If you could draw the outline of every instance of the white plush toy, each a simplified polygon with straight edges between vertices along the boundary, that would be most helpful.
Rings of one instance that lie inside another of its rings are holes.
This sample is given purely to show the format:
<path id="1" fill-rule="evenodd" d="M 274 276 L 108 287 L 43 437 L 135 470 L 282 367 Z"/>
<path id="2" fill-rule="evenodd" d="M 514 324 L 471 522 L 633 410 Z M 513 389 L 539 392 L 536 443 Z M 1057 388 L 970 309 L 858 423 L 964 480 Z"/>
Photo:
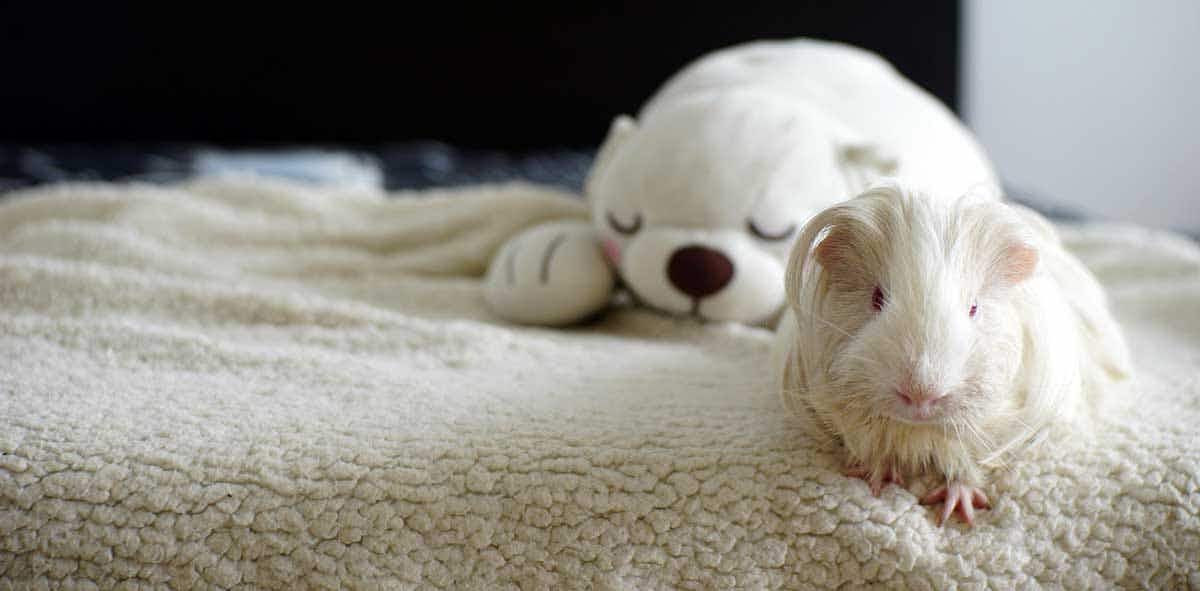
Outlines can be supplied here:
<path id="1" fill-rule="evenodd" d="M 856 194 L 879 176 L 900 176 L 938 193 L 961 194 L 979 183 L 995 184 L 992 168 L 972 136 L 944 105 L 903 77 L 878 55 L 842 44 L 803 40 L 744 44 L 705 55 L 669 80 L 634 118 L 618 116 L 599 151 L 585 187 L 592 210 L 592 222 L 558 222 L 535 227 L 513 238 L 498 251 L 485 280 L 485 298 L 497 315 L 521 323 L 560 325 L 584 319 L 608 306 L 618 282 L 639 302 L 672 313 L 722 321 L 770 323 L 783 306 L 785 261 L 797 229 L 816 212 Z"/>

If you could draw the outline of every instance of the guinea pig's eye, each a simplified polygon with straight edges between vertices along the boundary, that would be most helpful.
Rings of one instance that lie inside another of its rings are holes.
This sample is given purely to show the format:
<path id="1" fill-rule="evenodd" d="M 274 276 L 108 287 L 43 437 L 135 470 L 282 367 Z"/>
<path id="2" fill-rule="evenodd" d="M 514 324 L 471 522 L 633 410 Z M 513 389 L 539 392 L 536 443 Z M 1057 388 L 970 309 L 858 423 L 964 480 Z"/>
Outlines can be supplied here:
<path id="1" fill-rule="evenodd" d="M 882 310 L 886 300 L 885 296 L 882 290 L 879 286 L 876 286 L 873 292 L 872 301 L 873 308 L 877 311 Z"/>
<path id="2" fill-rule="evenodd" d="M 636 213 L 633 220 L 628 224 L 622 224 L 611 212 L 607 212 L 606 217 L 609 226 L 615 231 L 621 234 L 630 235 L 634 234 L 641 228 L 642 222 L 642 216 Z"/>
<path id="3" fill-rule="evenodd" d="M 969 309 L 969 317 L 973 318 L 976 316 L 978 307 L 977 304 L 972 304 Z"/>
<path id="4" fill-rule="evenodd" d="M 796 224 L 794 223 L 777 232 L 769 232 L 759 227 L 753 219 L 747 219 L 748 230 L 755 236 L 763 240 L 770 241 L 782 241 L 792 236 L 795 232 L 797 228 Z"/>

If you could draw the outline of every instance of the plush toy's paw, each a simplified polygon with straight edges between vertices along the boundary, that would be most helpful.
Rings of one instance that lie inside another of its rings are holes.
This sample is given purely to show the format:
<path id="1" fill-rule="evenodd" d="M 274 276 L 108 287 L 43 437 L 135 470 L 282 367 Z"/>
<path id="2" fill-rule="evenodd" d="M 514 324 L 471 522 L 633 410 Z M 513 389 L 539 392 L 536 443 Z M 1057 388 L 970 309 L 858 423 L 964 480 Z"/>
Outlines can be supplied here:
<path id="1" fill-rule="evenodd" d="M 601 310 L 610 303 L 615 284 L 615 276 L 606 259 L 591 223 L 580 222 L 555 222 L 534 227 L 509 240 L 498 252 L 492 261 L 484 282 L 484 298 L 495 314 L 511 321 L 530 324 L 561 325 L 578 321 Z"/>

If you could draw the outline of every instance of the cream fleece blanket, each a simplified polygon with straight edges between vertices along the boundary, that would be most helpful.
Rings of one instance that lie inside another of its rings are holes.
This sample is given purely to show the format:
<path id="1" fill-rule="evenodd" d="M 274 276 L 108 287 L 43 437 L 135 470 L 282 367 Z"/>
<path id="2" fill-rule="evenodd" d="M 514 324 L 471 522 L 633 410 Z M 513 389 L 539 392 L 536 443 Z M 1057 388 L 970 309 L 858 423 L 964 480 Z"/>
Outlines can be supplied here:
<path id="1" fill-rule="evenodd" d="M 253 181 L 201 181 L 179 187 L 76 185 L 31 190 L 0 200 L 0 588 L 697 589 L 1113 587 L 1200 588 L 1200 248 L 1179 238 L 1135 228 L 1103 226 L 1064 228 L 1065 239 L 1102 279 L 1129 334 L 1139 371 L 1127 411 L 1107 422 L 1093 441 L 1077 433 L 994 476 L 988 491 L 996 505 L 972 531 L 957 523 L 942 530 L 912 492 L 891 487 L 874 499 L 864 483 L 839 476 L 837 457 L 806 439 L 770 388 L 768 331 L 737 326 L 701 325 L 625 308 L 577 330 L 542 330 L 501 325 L 483 309 L 478 280 L 496 246 L 521 228 L 552 218 L 584 215 L 582 204 L 551 191 L 518 185 L 404 196 L 331 192 Z"/>

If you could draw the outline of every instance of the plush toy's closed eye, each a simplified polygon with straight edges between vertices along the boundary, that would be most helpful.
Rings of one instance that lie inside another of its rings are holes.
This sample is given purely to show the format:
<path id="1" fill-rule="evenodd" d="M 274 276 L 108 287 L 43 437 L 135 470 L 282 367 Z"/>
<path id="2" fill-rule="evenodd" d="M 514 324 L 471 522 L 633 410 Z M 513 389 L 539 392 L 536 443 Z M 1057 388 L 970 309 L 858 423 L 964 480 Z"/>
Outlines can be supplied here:
<path id="1" fill-rule="evenodd" d="M 634 214 L 633 220 L 628 223 L 623 223 L 617 219 L 615 215 L 611 212 L 606 212 L 606 218 L 607 222 L 612 229 L 620 234 L 631 235 L 639 231 L 642 225 L 642 218 L 641 214 Z"/>
<path id="2" fill-rule="evenodd" d="M 751 234 L 763 240 L 775 242 L 787 239 L 794 235 L 798 226 L 794 223 L 789 225 L 781 231 L 771 231 L 765 230 L 758 225 L 752 218 L 747 221 L 747 227 Z"/>

